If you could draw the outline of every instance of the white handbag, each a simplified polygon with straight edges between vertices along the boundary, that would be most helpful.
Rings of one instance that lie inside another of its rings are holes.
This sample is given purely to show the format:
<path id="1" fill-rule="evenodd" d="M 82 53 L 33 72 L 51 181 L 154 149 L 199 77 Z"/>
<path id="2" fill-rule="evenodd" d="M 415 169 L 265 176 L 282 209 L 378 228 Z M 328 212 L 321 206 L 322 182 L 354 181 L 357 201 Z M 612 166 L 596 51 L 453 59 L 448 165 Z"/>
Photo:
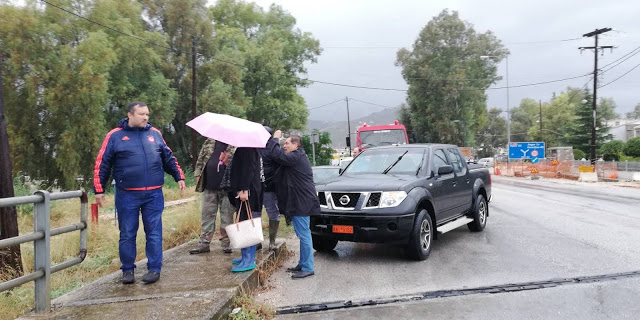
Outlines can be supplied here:
<path id="1" fill-rule="evenodd" d="M 264 241 L 264 237 L 262 227 L 261 218 L 253 218 L 251 210 L 247 201 L 241 201 L 240 207 L 233 223 L 225 227 L 225 230 L 230 240 L 230 246 L 235 249 L 246 248 L 255 245 Z M 239 223 L 239 218 L 243 203 L 245 205 L 248 215 L 248 220 L 240 221 Z"/>

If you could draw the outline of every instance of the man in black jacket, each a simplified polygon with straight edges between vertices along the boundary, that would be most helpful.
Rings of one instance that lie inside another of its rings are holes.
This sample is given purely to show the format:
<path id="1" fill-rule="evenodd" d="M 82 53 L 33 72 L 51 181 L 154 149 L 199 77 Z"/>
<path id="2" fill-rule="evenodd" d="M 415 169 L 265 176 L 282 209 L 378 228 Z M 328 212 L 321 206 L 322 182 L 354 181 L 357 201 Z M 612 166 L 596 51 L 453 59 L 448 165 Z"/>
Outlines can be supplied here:
<path id="1" fill-rule="evenodd" d="M 279 173 L 279 164 L 271 159 L 267 148 L 259 149 L 262 160 L 265 178 L 263 200 L 264 206 L 267 212 L 269 220 L 269 250 L 273 250 L 277 249 L 275 241 L 279 227 L 280 217 L 280 213 L 278 208 L 277 197 L 275 187 L 276 174 Z M 265 125 L 265 129 L 271 134 L 273 134 L 273 130 Z"/>
<path id="2" fill-rule="evenodd" d="M 269 140 L 266 147 L 271 158 L 282 167 L 276 179 L 276 191 L 280 212 L 286 216 L 291 216 L 295 232 L 300 240 L 300 258 L 296 267 L 291 268 L 287 271 L 297 272 L 291 276 L 294 280 L 314 275 L 313 249 L 310 228 L 310 216 L 320 214 L 319 200 L 316 193 L 311 166 L 307 156 L 302 147 L 301 136 L 293 135 L 286 139 L 283 150 L 276 141 L 283 135 L 278 129 L 274 134 L 274 139 Z"/>

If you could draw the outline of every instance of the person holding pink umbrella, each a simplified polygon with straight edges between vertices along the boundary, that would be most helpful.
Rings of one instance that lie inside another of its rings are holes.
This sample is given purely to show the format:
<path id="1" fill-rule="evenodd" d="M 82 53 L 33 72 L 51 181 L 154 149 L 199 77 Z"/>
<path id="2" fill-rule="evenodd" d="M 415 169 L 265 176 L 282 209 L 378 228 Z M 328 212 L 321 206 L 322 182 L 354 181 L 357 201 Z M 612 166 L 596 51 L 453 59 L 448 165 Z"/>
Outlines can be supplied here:
<path id="1" fill-rule="evenodd" d="M 261 217 L 261 211 L 263 203 L 263 194 L 261 176 L 261 159 L 257 148 L 237 148 L 230 162 L 230 181 L 228 191 L 228 196 L 231 204 L 235 206 L 236 210 L 240 216 L 238 220 L 243 221 L 248 219 L 248 215 L 247 208 L 241 204 L 244 201 L 248 201 L 253 218 Z M 242 272 L 255 269 L 257 244 L 249 247 L 241 249 L 241 258 L 232 260 L 232 272 Z M 225 157 L 224 153 L 221 157 Z"/>
<path id="2" fill-rule="evenodd" d="M 192 128 L 204 136 L 237 147 L 231 160 L 224 151 L 218 158 L 226 164 L 229 177 L 223 177 L 222 187 L 227 190 L 229 199 L 239 213 L 241 221 L 248 219 L 247 207 L 241 206 L 243 201 L 248 201 L 253 218 L 261 217 L 263 198 L 262 184 L 263 180 L 261 159 L 258 148 L 264 148 L 271 136 L 261 124 L 228 115 L 207 112 L 189 121 L 186 125 Z M 233 267 L 231 271 L 236 272 L 248 271 L 255 268 L 255 262 L 257 245 L 241 249 L 242 254 L 241 258 L 232 260 Z"/>

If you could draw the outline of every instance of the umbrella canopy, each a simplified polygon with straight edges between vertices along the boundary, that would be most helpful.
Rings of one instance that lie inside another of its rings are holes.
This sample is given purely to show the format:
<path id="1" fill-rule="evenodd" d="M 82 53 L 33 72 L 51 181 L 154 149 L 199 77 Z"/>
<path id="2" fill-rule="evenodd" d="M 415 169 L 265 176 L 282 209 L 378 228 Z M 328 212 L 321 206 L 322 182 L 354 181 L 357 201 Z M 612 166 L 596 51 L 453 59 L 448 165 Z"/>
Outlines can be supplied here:
<path id="1" fill-rule="evenodd" d="M 202 135 L 206 137 L 214 139 L 236 147 L 264 148 L 268 140 L 271 136 L 261 124 L 228 115 L 207 112 L 186 123 L 186 125 L 192 128 Z"/>

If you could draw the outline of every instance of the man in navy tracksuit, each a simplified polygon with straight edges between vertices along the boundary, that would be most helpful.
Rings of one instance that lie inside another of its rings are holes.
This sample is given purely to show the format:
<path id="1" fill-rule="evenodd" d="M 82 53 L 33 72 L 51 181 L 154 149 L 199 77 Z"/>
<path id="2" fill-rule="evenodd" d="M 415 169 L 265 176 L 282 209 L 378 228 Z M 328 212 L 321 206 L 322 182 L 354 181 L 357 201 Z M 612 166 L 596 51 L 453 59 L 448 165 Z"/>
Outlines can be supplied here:
<path id="1" fill-rule="evenodd" d="M 147 266 L 148 272 L 141 280 L 146 283 L 154 283 L 159 279 L 162 265 L 162 223 L 161 216 L 164 206 L 162 187 L 164 180 L 164 172 L 169 173 L 177 181 L 182 193 L 185 188 L 184 175 L 170 148 L 166 144 L 159 130 L 148 124 L 149 110 L 143 102 L 131 102 L 127 108 L 127 118 L 121 120 L 116 128 L 110 131 L 106 136 L 97 157 L 94 170 L 94 188 L 96 201 L 101 207 L 104 200 L 104 188 L 112 170 L 117 189 L 115 203 L 118 213 L 118 222 L 120 231 L 119 252 L 123 273 L 122 284 L 130 284 L 135 282 L 134 274 L 136 251 L 136 236 L 139 225 L 139 215 L 141 211 L 146 239 L 146 246 L 145 250 L 148 261 Z"/>

